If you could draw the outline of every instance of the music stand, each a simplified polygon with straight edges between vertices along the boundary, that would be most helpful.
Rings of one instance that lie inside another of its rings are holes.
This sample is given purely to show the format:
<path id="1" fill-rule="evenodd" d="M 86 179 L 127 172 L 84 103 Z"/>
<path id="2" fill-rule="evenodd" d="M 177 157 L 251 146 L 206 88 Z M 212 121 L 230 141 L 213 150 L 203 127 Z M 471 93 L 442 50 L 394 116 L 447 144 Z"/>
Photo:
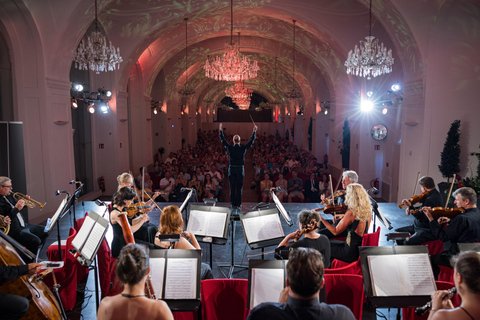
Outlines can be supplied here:
<path id="1" fill-rule="evenodd" d="M 285 209 L 276 195 L 274 191 L 274 190 L 271 191 L 272 197 L 272 198 L 278 210 L 281 214 L 287 223 L 289 227 L 293 225 L 293 221 L 291 215 Z"/>
<path id="2" fill-rule="evenodd" d="M 379 218 L 381 222 L 385 225 L 385 227 L 389 230 L 393 229 L 389 220 L 384 217 L 380 210 L 377 202 L 369 195 L 370 203 L 371 201 L 372 210 L 374 214 L 373 225 L 373 230 L 376 230 L 376 223 L 377 217 Z"/>
<path id="3" fill-rule="evenodd" d="M 185 199 L 179 209 L 181 213 L 187 207 L 188 203 L 188 202 L 193 195 L 196 194 L 196 190 L 192 188 L 187 195 Z M 185 216 L 186 220 L 187 224 L 188 222 L 189 216 L 188 211 L 187 211 Z"/>
<path id="4" fill-rule="evenodd" d="M 75 180 L 75 185 L 78 184 L 80 184 L 78 188 L 75 191 L 72 196 L 72 204 L 70 204 L 69 208 L 70 210 L 70 207 L 73 207 L 73 221 L 77 220 L 76 219 L 76 215 L 75 204 L 76 200 L 80 197 L 81 193 L 82 193 L 84 184 L 82 182 L 76 181 Z"/>
<path id="5" fill-rule="evenodd" d="M 360 259 L 366 293 L 376 308 L 403 308 L 421 306 L 432 299 L 429 295 L 391 296 L 375 296 L 373 293 L 373 283 L 370 274 L 370 268 L 368 260 L 368 256 L 373 255 L 387 255 L 423 253 L 428 255 L 428 248 L 425 246 L 392 246 L 388 247 L 359 247 L 360 255 Z"/>
<path id="6" fill-rule="evenodd" d="M 458 243 L 458 245 L 460 252 L 469 251 L 475 251 L 480 253 L 480 243 Z"/>
<path id="7" fill-rule="evenodd" d="M 181 311 L 193 311 L 198 310 L 200 303 L 201 258 L 201 250 L 196 250 L 176 249 L 172 250 L 164 249 L 149 250 L 151 274 L 153 288 L 158 299 L 164 300 L 167 304 L 172 312 Z M 188 287 L 188 292 L 180 292 L 177 285 L 182 285 L 182 288 Z M 192 271 L 185 272 L 184 268 Z M 177 267 L 181 264 L 181 268 Z M 193 272 L 195 268 L 197 272 Z"/>
<path id="8" fill-rule="evenodd" d="M 59 261 L 63 261 L 62 257 L 61 242 L 60 231 L 60 227 L 58 221 L 63 218 L 67 210 L 69 203 L 68 194 L 62 201 L 59 206 L 52 218 L 47 219 L 47 223 L 44 230 L 48 234 L 44 238 L 37 252 L 36 262 L 38 259 L 38 255 L 41 250 L 45 244 L 46 240 L 52 231 L 56 224 L 57 230 L 57 241 L 59 256 Z"/>
<path id="9" fill-rule="evenodd" d="M 277 301 L 280 291 L 286 286 L 286 265 L 288 260 L 249 260 L 248 281 L 247 309 L 252 309 L 257 305 L 263 302 Z M 262 290 L 262 297 L 258 299 L 257 303 L 255 303 L 256 295 L 255 288 L 259 286 Z M 266 272 L 254 272 L 254 269 L 271 269 Z M 273 291 L 265 292 L 272 286 L 277 287 Z M 268 279 L 263 279 L 262 275 L 268 277 Z M 276 272 L 279 268 L 283 271 Z M 276 270 L 272 272 L 271 268 Z M 280 289 L 277 293 L 276 289 Z M 282 278 L 279 278 L 280 274 Z M 280 285 L 281 282 L 284 285 Z"/>

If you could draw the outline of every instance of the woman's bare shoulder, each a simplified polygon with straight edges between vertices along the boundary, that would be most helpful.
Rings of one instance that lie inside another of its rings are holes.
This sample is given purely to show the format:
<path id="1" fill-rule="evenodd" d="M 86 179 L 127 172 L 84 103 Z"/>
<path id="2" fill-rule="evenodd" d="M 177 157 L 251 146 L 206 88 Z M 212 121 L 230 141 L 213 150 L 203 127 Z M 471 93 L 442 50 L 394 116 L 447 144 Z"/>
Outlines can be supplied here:
<path id="1" fill-rule="evenodd" d="M 154 305 L 153 304 L 153 308 L 155 311 L 155 315 L 154 319 L 163 320 L 173 320 L 174 318 L 172 313 L 170 309 L 166 303 L 164 301 L 160 300 L 151 300 Z"/>

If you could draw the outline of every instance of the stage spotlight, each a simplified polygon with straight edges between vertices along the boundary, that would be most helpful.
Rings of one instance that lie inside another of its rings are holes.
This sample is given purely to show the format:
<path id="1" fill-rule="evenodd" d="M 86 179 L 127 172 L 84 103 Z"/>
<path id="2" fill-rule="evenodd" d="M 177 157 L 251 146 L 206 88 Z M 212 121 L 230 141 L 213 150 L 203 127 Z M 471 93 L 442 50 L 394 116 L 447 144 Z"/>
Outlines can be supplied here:
<path id="1" fill-rule="evenodd" d="M 157 108 L 155 106 L 153 109 L 153 113 L 156 115 L 158 112 Z"/>
<path id="2" fill-rule="evenodd" d="M 83 85 L 79 84 L 75 84 L 74 87 L 75 90 L 79 92 L 83 91 L 84 88 Z"/>
<path id="3" fill-rule="evenodd" d="M 364 112 L 370 112 L 373 108 L 373 102 L 369 100 L 362 100 L 361 105 L 361 110 Z"/>
<path id="4" fill-rule="evenodd" d="M 391 90 L 394 92 L 396 92 L 402 89 L 401 88 L 401 87 L 399 83 L 396 83 L 391 86 Z"/>
<path id="5" fill-rule="evenodd" d="M 288 112 L 288 116 L 290 116 L 290 112 Z"/>
<path id="6" fill-rule="evenodd" d="M 388 110 L 387 107 L 384 107 L 382 111 L 382 112 L 384 115 L 387 114 Z"/>
<path id="7" fill-rule="evenodd" d="M 103 103 L 100 106 L 100 111 L 105 114 L 108 113 L 109 109 L 107 104 Z"/>
<path id="8" fill-rule="evenodd" d="M 328 115 L 328 109 L 325 109 L 324 114 L 327 115 Z"/>
<path id="9" fill-rule="evenodd" d="M 96 111 L 95 110 L 93 103 L 91 103 L 88 108 L 88 112 L 92 114 Z"/>
<path id="10" fill-rule="evenodd" d="M 112 96 L 112 92 L 109 90 L 108 91 L 107 90 L 105 94 L 107 97 L 111 97 Z"/>
<path id="11" fill-rule="evenodd" d="M 367 93 L 367 97 L 371 97 L 373 94 L 373 92 L 372 91 L 368 91 Z"/>
<path id="12" fill-rule="evenodd" d="M 71 103 L 71 107 L 75 109 L 79 108 L 78 107 L 78 103 L 76 99 L 72 99 Z"/>

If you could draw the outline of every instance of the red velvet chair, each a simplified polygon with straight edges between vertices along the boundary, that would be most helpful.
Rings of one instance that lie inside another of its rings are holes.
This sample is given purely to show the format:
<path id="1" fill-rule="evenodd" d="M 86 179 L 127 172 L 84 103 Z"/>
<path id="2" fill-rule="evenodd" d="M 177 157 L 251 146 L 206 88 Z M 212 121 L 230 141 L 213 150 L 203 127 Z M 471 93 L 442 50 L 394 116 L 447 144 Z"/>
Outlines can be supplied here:
<path id="1" fill-rule="evenodd" d="M 69 236 L 66 240 L 65 247 L 62 246 L 62 258 L 64 265 L 62 268 L 54 269 L 55 277 L 57 282 L 60 286 L 59 289 L 59 293 L 61 301 L 65 310 L 72 310 L 74 307 L 76 302 L 77 288 L 77 268 L 76 264 L 78 263 L 72 254 L 67 251 L 73 248 L 71 243 L 76 235 L 76 231 L 74 228 L 70 228 Z M 50 261 L 55 261 L 59 259 L 58 250 L 47 250 L 47 256 Z M 51 288 L 53 287 L 54 281 L 51 273 L 44 277 L 44 282 Z"/>
<path id="2" fill-rule="evenodd" d="M 426 313 L 422 316 L 421 317 L 415 314 L 415 308 L 402 308 L 402 310 L 403 320 L 418 320 L 427 319 L 429 314 L 428 312 Z M 455 286 L 454 283 L 447 282 L 441 281 L 436 281 L 437 290 L 448 290 Z M 451 299 L 452 303 L 453 303 L 454 307 L 458 307 L 461 303 L 461 299 L 459 295 L 455 294 Z"/>
<path id="3" fill-rule="evenodd" d="M 439 275 L 438 276 L 438 280 L 441 281 L 445 282 L 454 283 L 454 269 L 446 266 L 439 265 L 440 271 Z"/>
<path id="4" fill-rule="evenodd" d="M 440 240 L 433 240 L 435 241 L 430 241 L 422 243 L 421 245 L 425 245 L 427 246 L 429 255 L 431 255 L 440 254 L 443 250 L 444 252 L 444 243 Z"/>
<path id="5" fill-rule="evenodd" d="M 101 295 L 102 299 L 107 296 L 111 296 L 111 279 L 110 266 L 112 262 L 111 251 L 105 239 L 103 239 L 98 251 L 97 252 L 98 272 L 101 291 Z"/>
<path id="6" fill-rule="evenodd" d="M 338 267 L 336 268 L 324 269 L 325 274 L 347 274 L 362 275 L 362 272 L 360 264 L 360 259 L 358 259 L 358 260 L 344 266 Z M 338 261 L 336 265 L 344 262 L 337 260 Z"/>
<path id="7" fill-rule="evenodd" d="M 361 320 L 362 318 L 364 295 L 363 277 L 359 275 L 347 274 L 325 274 L 325 285 L 328 304 L 340 304 L 350 308 L 356 319 Z"/>
<path id="8" fill-rule="evenodd" d="M 225 319 L 234 320 L 245 320 L 248 313 L 246 308 L 247 302 L 248 280 L 244 279 L 213 279 L 209 280 L 201 280 L 201 294 L 202 320 L 221 320 Z"/>

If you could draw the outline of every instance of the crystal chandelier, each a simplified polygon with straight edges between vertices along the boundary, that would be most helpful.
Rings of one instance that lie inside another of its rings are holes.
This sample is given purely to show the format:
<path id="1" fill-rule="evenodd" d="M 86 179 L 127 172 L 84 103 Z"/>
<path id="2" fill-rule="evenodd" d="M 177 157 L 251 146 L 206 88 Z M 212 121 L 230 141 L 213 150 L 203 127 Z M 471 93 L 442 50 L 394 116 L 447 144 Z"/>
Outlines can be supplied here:
<path id="1" fill-rule="evenodd" d="M 236 81 L 252 79 L 256 77 L 259 69 L 257 60 L 251 61 L 244 56 L 241 56 L 238 48 L 233 39 L 233 0 L 231 0 L 231 36 L 230 43 L 226 43 L 225 50 L 222 57 L 216 56 L 211 62 L 207 58 L 204 68 L 206 77 L 221 81 Z"/>
<path id="2" fill-rule="evenodd" d="M 298 99 L 302 97 L 302 93 L 296 88 L 295 87 L 295 55 L 296 49 L 295 42 L 296 20 L 293 20 L 293 45 L 292 74 L 292 83 L 291 90 L 290 90 L 285 94 L 286 98 L 291 99 Z"/>
<path id="3" fill-rule="evenodd" d="M 238 105 L 240 109 L 245 110 L 249 108 L 251 98 L 253 91 L 247 88 L 241 81 L 237 81 L 235 85 L 227 88 L 225 91 L 225 93 L 227 96 L 232 98 L 233 102 L 237 104 Z"/>
<path id="4" fill-rule="evenodd" d="M 98 74 L 102 71 L 106 72 L 115 70 L 117 64 L 119 65 L 123 60 L 120 54 L 119 48 L 115 49 L 115 48 L 110 41 L 107 47 L 107 39 L 98 29 L 97 6 L 97 0 L 95 0 L 95 31 L 88 36 L 86 42 L 83 38 L 75 53 L 73 60 L 75 63 L 75 67 L 80 70 L 90 70 L 94 71 Z"/>
<path id="5" fill-rule="evenodd" d="M 185 40 L 186 38 L 185 45 L 185 82 L 184 87 L 179 90 L 178 93 L 184 97 L 187 97 L 196 93 L 194 87 L 188 84 L 188 52 L 187 48 L 188 42 L 188 18 L 184 18 L 185 24 Z"/>
<path id="6" fill-rule="evenodd" d="M 347 67 L 347 74 L 353 74 L 357 76 L 363 76 L 370 80 L 372 76 L 376 77 L 380 75 L 391 73 L 394 60 L 392 57 L 392 50 L 387 50 L 382 43 L 378 44 L 379 40 L 371 35 L 372 25 L 372 0 L 370 0 L 369 21 L 369 36 L 365 37 L 366 41 L 360 40 L 360 49 L 356 44 L 353 51 L 349 51 L 347 60 L 344 65 Z"/>

